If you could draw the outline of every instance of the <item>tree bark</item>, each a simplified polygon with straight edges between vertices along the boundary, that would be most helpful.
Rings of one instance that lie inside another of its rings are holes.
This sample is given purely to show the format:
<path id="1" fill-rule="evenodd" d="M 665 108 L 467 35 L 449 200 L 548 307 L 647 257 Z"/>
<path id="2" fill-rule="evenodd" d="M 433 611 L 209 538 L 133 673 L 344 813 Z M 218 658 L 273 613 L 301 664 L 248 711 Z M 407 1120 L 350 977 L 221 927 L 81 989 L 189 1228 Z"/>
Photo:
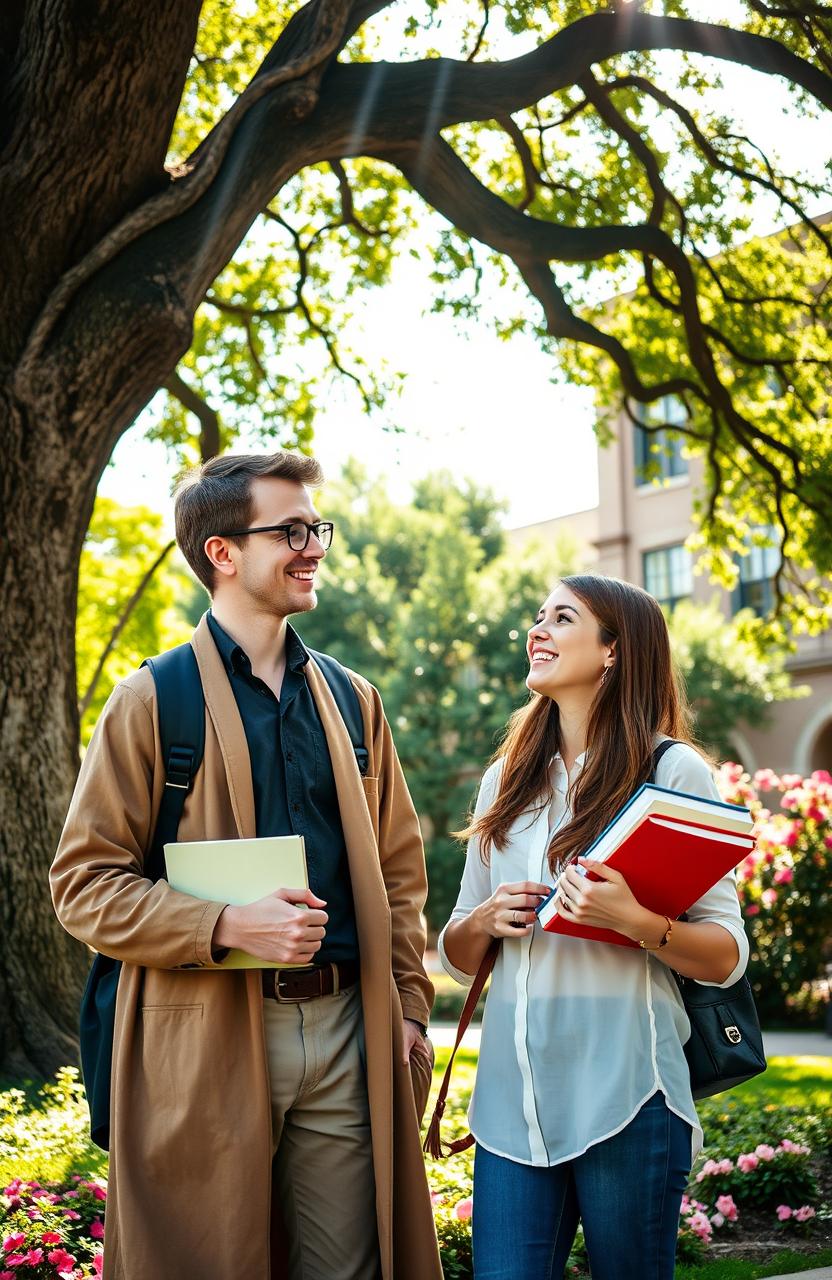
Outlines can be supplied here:
<path id="1" fill-rule="evenodd" d="M 0 1057 L 4 1071 L 19 1073 L 50 1073 L 77 1057 L 78 992 L 89 962 L 85 949 L 66 934 L 52 912 L 47 876 L 78 766 L 78 719 L 75 692 L 74 625 L 78 558 L 91 513 L 99 475 L 97 466 L 52 450 L 32 448 L 25 420 L 6 396 L 0 395 L 0 423 L 7 461 L 3 471 L 3 498 L 7 535 L 0 554 L 0 589 L 3 601 L 3 625 L 0 631 L 0 792 L 3 814 L 0 830 Z"/>

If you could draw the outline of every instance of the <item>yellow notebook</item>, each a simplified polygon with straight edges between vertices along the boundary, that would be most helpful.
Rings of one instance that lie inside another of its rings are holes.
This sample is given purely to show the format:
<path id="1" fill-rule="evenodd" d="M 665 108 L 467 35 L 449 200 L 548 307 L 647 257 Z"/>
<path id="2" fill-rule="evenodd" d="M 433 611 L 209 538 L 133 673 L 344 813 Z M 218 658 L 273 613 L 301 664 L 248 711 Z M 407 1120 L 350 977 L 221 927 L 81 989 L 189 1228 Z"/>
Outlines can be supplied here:
<path id="1" fill-rule="evenodd" d="M 210 841 L 167 843 L 164 848 L 168 882 L 172 888 L 199 898 L 235 905 L 244 905 L 256 901 L 280 888 L 304 889 L 309 886 L 303 836 L 288 836 Z M 268 962 L 233 948 L 222 962 L 221 968 L 260 968 L 299 967 Z"/>

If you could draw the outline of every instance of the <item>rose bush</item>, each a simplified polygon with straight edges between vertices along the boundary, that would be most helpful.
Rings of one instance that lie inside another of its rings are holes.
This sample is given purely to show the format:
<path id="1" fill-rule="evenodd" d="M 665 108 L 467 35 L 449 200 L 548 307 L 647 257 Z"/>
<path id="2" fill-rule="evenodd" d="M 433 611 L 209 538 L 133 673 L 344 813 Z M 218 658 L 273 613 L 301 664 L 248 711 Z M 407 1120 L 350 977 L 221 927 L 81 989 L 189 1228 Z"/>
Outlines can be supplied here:
<path id="1" fill-rule="evenodd" d="M 75 1174 L 65 1183 L 15 1179 L 4 1188 L 0 1197 L 0 1280 L 87 1280 L 101 1275 L 106 1187 L 102 1181 Z"/>
<path id="2" fill-rule="evenodd" d="M 822 1017 L 821 1001 L 828 999 L 825 964 L 832 959 L 832 774 L 818 770 L 806 779 L 794 774 L 779 777 L 770 770 L 760 770 L 752 777 L 737 764 L 725 764 L 720 771 L 720 789 L 727 802 L 749 805 L 756 819 L 757 847 L 738 868 L 737 879 L 745 923 L 751 944 L 748 972 L 763 1024 L 798 1017 L 805 1021 Z M 781 795 L 777 812 L 763 804 L 761 793 Z"/>

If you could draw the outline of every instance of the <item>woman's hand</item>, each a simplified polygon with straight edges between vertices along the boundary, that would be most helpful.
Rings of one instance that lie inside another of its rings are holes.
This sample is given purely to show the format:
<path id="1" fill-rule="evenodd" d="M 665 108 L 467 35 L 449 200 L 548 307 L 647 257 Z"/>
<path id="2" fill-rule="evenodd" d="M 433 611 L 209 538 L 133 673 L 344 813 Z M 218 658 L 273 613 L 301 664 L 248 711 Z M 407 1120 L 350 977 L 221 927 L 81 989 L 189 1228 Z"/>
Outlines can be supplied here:
<path id="1" fill-rule="evenodd" d="M 531 932 L 537 919 L 534 908 L 551 892 L 551 886 L 533 882 L 500 884 L 491 897 L 471 912 L 479 929 L 493 937 L 515 938 L 524 936 Z"/>
<path id="2" fill-rule="evenodd" d="M 644 936 L 645 922 L 650 923 L 655 916 L 638 903 L 621 873 L 603 863 L 579 857 L 578 864 L 599 876 L 600 880 L 591 880 L 580 873 L 574 864 L 567 866 L 558 879 L 557 905 L 564 918 L 592 927 L 611 929 L 635 939 Z"/>

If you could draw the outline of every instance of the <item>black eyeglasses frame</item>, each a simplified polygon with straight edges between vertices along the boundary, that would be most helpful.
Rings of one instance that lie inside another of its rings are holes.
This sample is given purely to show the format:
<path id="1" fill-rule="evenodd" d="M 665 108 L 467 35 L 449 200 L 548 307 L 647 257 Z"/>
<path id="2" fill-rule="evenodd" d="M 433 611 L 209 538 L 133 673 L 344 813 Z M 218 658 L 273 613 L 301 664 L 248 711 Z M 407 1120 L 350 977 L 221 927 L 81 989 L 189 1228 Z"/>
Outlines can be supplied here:
<path id="1" fill-rule="evenodd" d="M 291 549 L 295 551 L 302 551 L 306 548 L 313 533 L 326 551 L 331 546 L 334 529 L 334 523 L 330 521 L 319 521 L 311 525 L 301 520 L 295 520 L 290 522 L 271 526 L 254 527 L 217 533 L 213 536 L 230 538 L 241 537 L 256 533 L 264 532 L 268 533 L 277 532 L 284 533 Z M 297 546 L 290 540 L 290 530 L 302 524 L 306 530 L 306 538 L 302 546 Z"/>

